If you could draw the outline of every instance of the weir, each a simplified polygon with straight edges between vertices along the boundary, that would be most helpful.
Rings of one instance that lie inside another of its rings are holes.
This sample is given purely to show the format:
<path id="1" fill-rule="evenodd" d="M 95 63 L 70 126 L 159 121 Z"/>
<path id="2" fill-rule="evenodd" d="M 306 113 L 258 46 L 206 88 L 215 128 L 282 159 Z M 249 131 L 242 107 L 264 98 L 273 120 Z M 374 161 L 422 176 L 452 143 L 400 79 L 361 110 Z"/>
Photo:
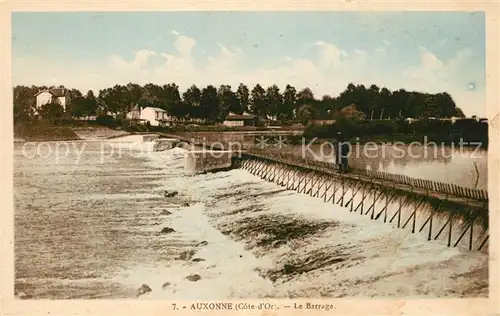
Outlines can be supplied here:
<path id="1" fill-rule="evenodd" d="M 353 169 L 348 173 L 338 173 L 336 164 L 303 158 L 290 154 L 260 150 L 254 148 L 243 151 L 221 151 L 225 154 L 213 149 L 209 151 L 191 151 L 186 154 L 185 167 L 186 174 L 193 174 L 239 168 L 247 171 L 267 181 L 275 183 L 288 189 L 322 199 L 326 203 L 336 204 L 352 212 L 358 213 L 371 219 L 382 221 L 396 228 L 427 235 L 427 241 L 438 241 L 450 247 L 457 247 L 479 251 L 488 251 L 489 241 L 489 207 L 487 191 L 463 187 L 452 184 L 433 181 L 384 172 L 362 169 Z M 178 139 L 193 144 L 192 140 Z M 220 153 L 211 157 L 211 152 Z"/>
<path id="2" fill-rule="evenodd" d="M 488 196 L 486 190 L 475 190 L 454 185 L 419 179 L 382 172 L 365 170 L 355 170 L 351 173 L 342 174 L 337 172 L 334 164 L 307 160 L 295 156 L 260 152 L 245 152 L 240 154 L 233 167 L 241 168 L 268 181 L 298 192 L 322 199 L 326 203 L 336 204 L 373 220 L 379 220 L 389 224 L 396 228 L 408 230 L 412 232 L 425 234 L 428 241 L 441 241 L 449 247 L 459 247 L 471 250 L 487 251 L 489 238 L 488 207 Z"/>
<path id="3" fill-rule="evenodd" d="M 234 159 L 235 153 L 231 151 L 216 151 L 200 150 L 198 151 L 187 151 L 185 155 L 185 159 L 184 172 L 187 175 L 194 175 L 225 170 L 232 168 Z"/>

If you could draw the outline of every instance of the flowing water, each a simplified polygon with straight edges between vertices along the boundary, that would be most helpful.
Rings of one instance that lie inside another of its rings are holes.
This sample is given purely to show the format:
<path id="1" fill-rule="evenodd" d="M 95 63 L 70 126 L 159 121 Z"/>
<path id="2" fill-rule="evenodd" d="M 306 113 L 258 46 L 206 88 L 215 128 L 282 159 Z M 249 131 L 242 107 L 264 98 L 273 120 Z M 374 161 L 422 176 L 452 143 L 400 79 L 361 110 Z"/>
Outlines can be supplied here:
<path id="1" fill-rule="evenodd" d="M 138 299 L 197 299 L 335 297 L 358 296 L 441 297 L 488 296 L 488 253 L 465 251 L 459 248 L 448 248 L 439 242 L 426 242 L 426 236 L 410 233 L 350 212 L 337 205 L 325 204 L 322 200 L 284 189 L 241 170 L 187 177 L 183 176 L 184 150 L 179 148 L 161 152 L 129 150 L 118 151 L 100 142 L 75 142 L 64 155 L 54 155 L 55 144 L 48 143 L 41 149 L 23 153 L 22 145 L 15 145 L 15 292 L 24 292 L 36 299 L 136 298 L 136 289 L 146 283 L 153 291 Z M 164 198 L 164 190 L 178 190 L 179 196 Z M 195 283 L 185 278 L 195 273 L 202 278 Z M 176 231 L 167 235 L 159 233 L 166 226 Z"/>

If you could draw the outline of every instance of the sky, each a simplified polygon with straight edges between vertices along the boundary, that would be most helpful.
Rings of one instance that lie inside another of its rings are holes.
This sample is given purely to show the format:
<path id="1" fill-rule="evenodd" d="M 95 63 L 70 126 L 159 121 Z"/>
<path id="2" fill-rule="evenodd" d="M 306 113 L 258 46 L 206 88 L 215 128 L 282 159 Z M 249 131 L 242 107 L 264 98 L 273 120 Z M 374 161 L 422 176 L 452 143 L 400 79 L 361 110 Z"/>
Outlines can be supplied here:
<path id="1" fill-rule="evenodd" d="M 317 98 L 327 95 L 336 96 L 346 88 L 349 83 L 380 86 L 393 90 L 402 89 L 429 93 L 448 92 L 466 115 L 486 116 L 485 89 L 485 16 L 483 12 L 240 12 L 16 12 L 12 14 L 12 79 L 14 85 L 60 85 L 78 89 L 85 94 L 90 88 L 97 94 L 100 89 L 130 82 L 164 84 L 175 82 L 183 93 L 192 84 L 199 86 L 230 84 L 235 91 L 241 81 L 251 88 L 259 82 L 264 88 L 275 83 L 283 90 L 288 83 L 300 90 L 308 86 Z"/>

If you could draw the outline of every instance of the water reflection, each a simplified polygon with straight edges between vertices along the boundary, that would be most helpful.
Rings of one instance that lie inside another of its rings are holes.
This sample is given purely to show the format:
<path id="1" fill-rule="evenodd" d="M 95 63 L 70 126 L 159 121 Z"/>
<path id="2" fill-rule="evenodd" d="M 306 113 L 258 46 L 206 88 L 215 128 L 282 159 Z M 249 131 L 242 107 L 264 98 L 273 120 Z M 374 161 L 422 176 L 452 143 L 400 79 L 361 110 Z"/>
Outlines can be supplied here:
<path id="1" fill-rule="evenodd" d="M 446 146 L 435 148 L 431 146 L 415 146 L 401 145 L 396 148 L 392 146 L 383 145 L 369 146 L 359 145 L 352 148 L 349 163 L 351 167 L 356 168 L 367 169 L 405 175 L 416 178 L 456 184 L 465 187 L 481 189 L 487 189 L 487 151 L 473 148 L 457 148 Z M 312 159 L 330 162 L 334 162 L 334 149 L 330 146 L 317 144 L 309 146 L 296 145 L 283 147 L 280 151 Z"/>
<path id="2" fill-rule="evenodd" d="M 351 148 L 349 163 L 351 167 L 368 169 L 405 175 L 417 178 L 455 184 L 466 187 L 480 189 L 487 189 L 487 150 L 470 147 L 448 146 L 429 143 L 431 144 L 412 144 L 408 145 L 400 144 L 372 144 L 366 145 L 354 144 Z M 257 132 L 210 132 L 182 133 L 182 136 L 204 141 L 208 144 L 223 144 L 226 149 L 228 145 L 233 149 L 244 149 L 257 146 L 264 146 L 266 150 L 289 153 L 310 159 L 332 162 L 334 161 L 334 144 L 327 142 L 319 144 L 310 144 L 306 142 L 302 144 L 293 145 L 285 141 L 280 146 L 276 146 L 280 135 L 285 140 L 287 136 L 300 134 L 300 132 L 292 133 L 286 133 L 272 132 L 266 133 L 255 131 Z M 260 141 L 261 137 L 265 139 L 265 144 Z"/>

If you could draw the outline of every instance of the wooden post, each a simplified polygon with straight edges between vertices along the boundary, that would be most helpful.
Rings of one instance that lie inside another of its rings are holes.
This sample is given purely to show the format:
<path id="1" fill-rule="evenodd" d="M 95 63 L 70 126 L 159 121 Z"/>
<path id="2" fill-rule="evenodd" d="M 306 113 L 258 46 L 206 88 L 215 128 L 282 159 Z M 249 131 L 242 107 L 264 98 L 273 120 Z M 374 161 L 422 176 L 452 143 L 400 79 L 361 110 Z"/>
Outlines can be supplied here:
<path id="1" fill-rule="evenodd" d="M 353 194 L 350 199 L 345 205 L 347 208 L 350 204 L 350 212 L 354 211 L 353 210 L 353 206 L 354 202 L 353 201 L 355 197 L 359 191 L 360 189 L 364 187 L 364 183 L 363 182 L 359 182 L 359 187 L 357 187 L 357 182 L 355 188 L 357 188 L 357 190 L 352 192 L 354 193 Z"/>
<path id="2" fill-rule="evenodd" d="M 330 185 L 326 187 L 326 188 L 322 196 L 322 197 L 324 200 L 324 202 L 327 202 L 326 197 L 327 199 L 327 194 L 329 190 L 334 183 L 334 181 L 329 183 L 331 184 Z M 328 181 L 332 181 L 330 178 Z"/>
<path id="3" fill-rule="evenodd" d="M 449 220 L 450 220 L 449 226 L 448 237 L 448 241 L 447 246 L 449 247 L 451 246 L 452 232 L 452 226 L 453 222 L 452 218 L 452 214 L 450 211 L 450 216 Z"/>
<path id="4" fill-rule="evenodd" d="M 421 232 L 425 226 L 429 223 L 429 229 L 428 236 L 428 240 L 431 240 L 432 234 L 432 226 L 434 211 L 434 206 L 431 205 L 431 213 L 429 217 L 424 223 L 420 229 L 419 232 Z M 436 211 L 437 211 L 441 208 L 442 204 L 442 202 L 436 207 Z"/>
<path id="5" fill-rule="evenodd" d="M 384 214 L 384 223 L 386 223 L 387 219 L 387 211 L 389 203 L 389 201 L 390 203 L 395 195 L 396 197 L 396 194 L 391 194 L 389 199 L 389 194 L 388 190 L 383 190 L 386 191 L 385 195 L 386 199 L 386 202 L 384 206 L 381 210 L 375 217 L 375 219 L 378 219 L 383 212 Z"/>
<path id="6" fill-rule="evenodd" d="M 482 249 L 488 240 L 489 239 L 489 235 L 487 235 L 483 241 L 481 243 L 477 250 L 478 250 L 478 251 Z"/>
<path id="7" fill-rule="evenodd" d="M 412 218 L 413 216 L 413 224 L 412 233 L 415 233 L 416 214 L 416 213 L 419 208 L 423 203 L 426 198 L 427 197 L 423 197 L 417 205 L 411 215 L 410 215 L 405 223 L 402 227 L 403 230 Z"/>
<path id="8" fill-rule="evenodd" d="M 309 177 L 310 173 L 306 173 L 305 178 L 306 182 L 305 180 L 303 188 L 299 193 L 305 193 L 307 186 L 307 184 L 311 181 L 311 177 Z"/>
<path id="9" fill-rule="evenodd" d="M 383 210 L 384 210 L 384 223 L 386 223 L 387 219 L 387 209 L 390 201 L 389 200 L 389 196 L 387 190 L 386 192 L 386 203 Z M 394 184 L 393 190 L 395 190 L 395 186 Z M 392 197 L 391 195 L 391 199 L 392 201 Z"/>
<path id="10" fill-rule="evenodd" d="M 345 189 L 345 183 L 349 180 L 345 179 L 345 181 L 343 178 L 342 185 L 342 191 L 341 198 L 340 196 L 338 203 L 337 201 L 337 205 L 339 202 L 341 206 L 343 206 L 344 198 L 345 195 L 347 191 L 347 189 Z"/>
<path id="11" fill-rule="evenodd" d="M 338 184 L 335 180 L 334 182 L 334 191 L 333 193 L 327 201 L 328 203 L 331 199 L 332 200 L 332 204 L 335 204 L 335 197 L 337 190 L 341 187 L 337 187 L 337 183 Z"/>
<path id="12" fill-rule="evenodd" d="M 376 191 L 373 192 L 373 200 L 372 204 L 365 214 L 365 215 L 369 213 L 371 209 L 371 219 L 374 219 L 375 204 L 376 202 L 379 198 L 383 194 L 385 189 L 382 189 L 382 192 L 377 196 L 375 195 Z"/>
<path id="13" fill-rule="evenodd" d="M 366 193 L 365 188 L 367 187 L 363 187 L 362 195 L 362 199 L 360 203 L 358 204 L 354 210 L 355 213 L 361 205 L 360 214 L 363 215 L 364 209 L 364 203 L 365 199 L 370 195 Z M 368 191 L 369 193 L 372 189 L 372 185 L 371 183 L 368 187 Z"/>
<path id="14" fill-rule="evenodd" d="M 322 180 L 320 186 L 319 184 L 316 192 L 313 196 L 314 197 L 318 197 L 319 195 L 319 193 L 324 184 L 326 184 L 326 180 L 324 176 L 321 176 L 320 179 Z"/>
<path id="15" fill-rule="evenodd" d="M 476 217 L 473 217 L 473 218 L 470 225 L 470 231 L 469 246 L 469 250 L 472 250 L 473 238 L 473 230 L 475 218 L 478 216 L 476 214 Z"/>
<path id="16" fill-rule="evenodd" d="M 308 190 L 306 194 L 310 195 L 310 196 L 314 195 L 312 194 L 314 186 L 319 180 L 319 178 L 318 178 L 316 173 L 314 171 L 312 174 L 312 180 L 316 180 L 315 182 L 311 181 L 311 186 L 309 190 Z"/>
<path id="17" fill-rule="evenodd" d="M 405 205 L 409 197 L 407 195 L 404 200 L 403 202 L 403 196 L 400 196 L 399 202 L 399 206 L 397 211 L 393 216 L 389 222 L 389 223 L 393 223 L 392 222 L 397 215 L 398 217 L 398 222 L 397 227 L 400 228 L 401 216 L 401 212 L 403 205 Z"/>
<path id="18" fill-rule="evenodd" d="M 456 247 L 469 229 L 470 227 L 471 231 L 471 235 L 470 240 L 469 249 L 471 249 L 472 245 L 471 246 L 472 240 L 472 233 L 473 228 L 472 227 L 475 220 L 481 211 L 477 210 L 473 218 L 472 219 L 471 224 L 469 224 L 467 228 L 463 231 L 459 238 L 456 242 L 453 247 Z"/>

